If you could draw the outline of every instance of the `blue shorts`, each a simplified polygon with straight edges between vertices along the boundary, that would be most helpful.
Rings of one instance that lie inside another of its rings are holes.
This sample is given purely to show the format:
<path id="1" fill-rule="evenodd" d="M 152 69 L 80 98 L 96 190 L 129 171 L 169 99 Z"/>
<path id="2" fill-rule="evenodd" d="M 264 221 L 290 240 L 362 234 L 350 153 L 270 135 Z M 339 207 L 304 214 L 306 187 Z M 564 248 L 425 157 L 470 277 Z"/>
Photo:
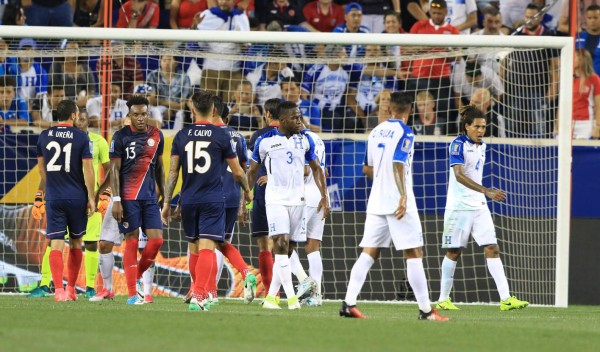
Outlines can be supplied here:
<path id="1" fill-rule="evenodd" d="M 181 212 L 184 231 L 186 238 L 189 242 L 193 242 L 199 239 L 208 239 L 219 242 L 223 242 L 225 238 L 225 210 L 224 203 L 212 203 L 196 204 L 182 205 Z"/>
<path id="2" fill-rule="evenodd" d="M 239 209 L 239 205 L 238 207 L 225 208 L 225 239 L 226 241 L 230 241 L 233 236 L 234 228 L 236 222 Z"/>
<path id="3" fill-rule="evenodd" d="M 162 230 L 162 224 L 160 211 L 160 207 L 157 200 L 124 200 L 121 202 L 123 210 L 123 218 L 119 225 L 120 232 L 125 234 L 133 232 L 142 226 L 142 230 L 151 229 L 158 229 Z"/>
<path id="4" fill-rule="evenodd" d="M 46 212 L 47 226 L 46 235 L 48 239 L 59 239 L 64 240 L 67 232 L 67 227 L 69 230 L 69 237 L 73 239 L 78 239 L 82 237 L 86 234 L 87 223 L 88 219 L 87 214 L 87 200 L 54 200 L 52 201 L 46 201 Z"/>
<path id="5" fill-rule="evenodd" d="M 266 213 L 266 208 L 264 196 L 264 191 L 261 198 L 260 195 L 255 198 L 253 202 L 252 212 L 251 217 L 251 223 L 252 237 L 257 237 L 268 236 L 269 232 L 268 223 Z"/>

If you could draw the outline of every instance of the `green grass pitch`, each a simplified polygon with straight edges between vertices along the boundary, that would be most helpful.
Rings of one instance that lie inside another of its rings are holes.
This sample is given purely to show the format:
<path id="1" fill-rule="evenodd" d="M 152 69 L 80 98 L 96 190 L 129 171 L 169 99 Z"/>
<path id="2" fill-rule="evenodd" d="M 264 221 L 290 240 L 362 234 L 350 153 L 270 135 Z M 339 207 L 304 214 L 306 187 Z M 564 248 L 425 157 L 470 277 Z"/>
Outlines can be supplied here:
<path id="1" fill-rule="evenodd" d="M 460 311 L 444 312 L 452 320 L 446 323 L 418 321 L 416 304 L 358 304 L 362 311 L 369 317 L 365 320 L 340 318 L 338 314 L 341 302 L 327 302 L 321 308 L 304 307 L 299 311 L 288 311 L 282 301 L 282 311 L 266 311 L 256 302 L 248 306 L 237 300 L 221 300 L 221 304 L 206 312 L 189 312 L 180 299 L 170 298 L 155 298 L 155 304 L 139 306 L 126 306 L 124 297 L 100 303 L 91 303 L 81 298 L 76 302 L 55 303 L 51 297 L 30 299 L 20 296 L 0 296 L 0 351 L 12 352 L 23 351 L 132 351 L 237 351 L 303 351 L 512 351 L 597 351 L 600 344 L 600 307 L 573 306 L 566 309 L 539 307 L 531 307 L 517 311 L 501 312 L 498 306 L 483 306 L 463 305 Z"/>

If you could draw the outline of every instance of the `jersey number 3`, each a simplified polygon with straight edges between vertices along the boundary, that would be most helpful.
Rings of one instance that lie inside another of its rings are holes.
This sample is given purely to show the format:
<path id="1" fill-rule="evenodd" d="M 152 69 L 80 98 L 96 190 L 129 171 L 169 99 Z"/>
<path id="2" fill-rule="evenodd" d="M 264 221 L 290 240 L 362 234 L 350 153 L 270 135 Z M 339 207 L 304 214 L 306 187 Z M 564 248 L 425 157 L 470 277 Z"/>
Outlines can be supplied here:
<path id="1" fill-rule="evenodd" d="M 209 169 L 211 165 L 211 158 L 209 153 L 205 149 L 209 146 L 211 142 L 203 141 L 191 141 L 186 144 L 184 150 L 186 151 L 187 163 L 187 173 L 191 173 L 196 172 L 201 174 L 206 173 Z M 199 159 L 204 159 L 203 166 L 198 165 L 200 164 Z M 198 163 L 194 165 L 194 160 L 198 160 Z"/>
<path id="2" fill-rule="evenodd" d="M 68 143 L 61 149 L 61 145 L 55 141 L 51 141 L 46 147 L 47 150 L 54 150 L 54 153 L 47 166 L 47 171 L 50 172 L 61 171 L 63 165 L 56 164 L 62 151 L 65 155 L 64 159 L 65 167 L 65 172 L 70 172 L 70 163 L 71 155 L 72 143 Z"/>

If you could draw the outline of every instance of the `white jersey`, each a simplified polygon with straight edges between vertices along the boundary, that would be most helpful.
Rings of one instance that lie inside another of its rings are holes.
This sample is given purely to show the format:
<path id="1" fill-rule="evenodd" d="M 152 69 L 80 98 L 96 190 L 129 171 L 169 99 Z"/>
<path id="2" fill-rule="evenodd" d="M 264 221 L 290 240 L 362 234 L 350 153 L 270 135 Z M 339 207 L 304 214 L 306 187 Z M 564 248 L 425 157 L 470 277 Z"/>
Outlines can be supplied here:
<path id="1" fill-rule="evenodd" d="M 267 171 L 268 181 L 265 193 L 265 205 L 299 206 L 305 204 L 304 169 L 305 162 L 309 162 L 317 158 L 314 152 L 315 146 L 314 141 L 303 132 L 296 134 L 289 138 L 279 132 L 278 129 L 274 129 L 260 136 L 256 141 L 252 158 L 256 162 L 265 165 Z"/>
<path id="2" fill-rule="evenodd" d="M 121 99 L 117 99 L 115 104 L 110 109 L 110 121 L 114 121 L 124 119 L 128 113 L 129 109 L 125 100 Z M 86 108 L 88 115 L 90 118 L 94 116 L 99 117 L 101 116 L 102 101 L 102 97 L 96 97 L 88 100 L 86 104 Z"/>
<path id="3" fill-rule="evenodd" d="M 407 209 L 416 208 L 416 202 L 413 190 L 412 173 L 411 169 L 414 146 L 414 135 L 412 129 L 399 120 L 391 119 L 380 124 L 369 133 L 365 165 L 373 167 L 373 183 L 367 206 L 367 214 L 386 215 L 393 214 L 399 205 L 400 193 L 395 181 L 393 164 L 399 162 L 404 164 L 406 190 L 407 194 Z"/>
<path id="4" fill-rule="evenodd" d="M 486 144 L 482 142 L 481 144 L 474 143 L 471 139 L 464 135 L 460 135 L 450 145 L 449 149 L 450 157 L 450 172 L 449 183 L 446 207 L 446 211 L 453 210 L 475 210 L 487 207 L 487 202 L 483 193 L 472 190 L 461 184 L 457 180 L 452 169 L 453 165 L 463 165 L 464 175 L 477 183 L 482 185 L 483 172 L 486 156 Z"/>
<path id="5" fill-rule="evenodd" d="M 313 207 L 317 208 L 321 199 L 321 194 L 317 186 L 311 169 L 309 173 L 305 178 L 305 190 L 306 206 Z M 314 153 L 319 158 L 320 166 L 325 174 L 325 166 L 326 168 L 325 159 L 326 155 L 325 146 L 324 142 L 321 139 L 316 133 L 306 130 L 305 133 L 313 139 L 314 145 Z"/>

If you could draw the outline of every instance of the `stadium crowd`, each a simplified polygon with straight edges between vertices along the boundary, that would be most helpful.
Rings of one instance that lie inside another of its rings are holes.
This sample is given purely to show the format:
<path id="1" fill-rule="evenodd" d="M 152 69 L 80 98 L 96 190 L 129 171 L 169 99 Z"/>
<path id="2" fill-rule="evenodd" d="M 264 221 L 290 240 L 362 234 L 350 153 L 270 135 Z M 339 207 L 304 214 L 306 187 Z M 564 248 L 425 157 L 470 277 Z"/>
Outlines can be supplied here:
<path id="1" fill-rule="evenodd" d="M 133 94 L 146 94 L 153 106 L 153 124 L 177 131 L 191 121 L 189 99 L 196 90 L 205 89 L 222 97 L 231 110 L 230 122 L 235 129 L 251 131 L 265 126 L 263 103 L 271 98 L 281 98 L 299 103 L 307 123 L 313 131 L 362 133 L 370 130 L 389 113 L 389 93 L 408 90 L 416 96 L 415 112 L 408 122 L 417 134 L 443 135 L 456 134 L 460 108 L 472 102 L 485 112 L 491 125 L 487 135 L 503 137 L 550 137 L 558 133 L 555 127 L 558 92 L 559 51 L 543 49 L 516 51 L 502 57 L 493 52 L 423 60 L 409 48 L 354 45 L 255 45 L 178 43 L 178 50 L 246 56 L 246 61 L 227 60 L 210 55 L 198 61 L 172 54 L 152 55 L 126 55 L 123 42 L 112 42 L 113 49 L 121 47 L 121 55 L 112 55 L 111 126 L 117 128 L 123 125 L 125 100 Z M 569 28 L 569 0 L 535 0 L 531 2 L 514 0 L 425 0 L 351 1 L 223 0 L 174 0 L 170 1 L 130 0 L 122 2 L 113 1 L 113 26 L 121 28 L 167 28 L 182 30 L 202 30 L 359 33 L 478 35 L 521 35 L 544 36 L 567 35 Z M 101 105 L 98 57 L 84 56 L 77 50 L 100 44 L 92 42 L 59 41 L 57 47 L 81 54 L 58 59 L 42 57 L 41 51 L 51 45 L 29 39 L 13 40 L 6 38 L 0 40 L 0 125 L 47 127 L 56 123 L 51 103 L 64 97 L 75 100 L 81 111 L 89 113 L 91 126 L 97 125 Z M 582 11 L 577 46 L 583 50 L 577 53 L 573 94 L 575 138 L 600 138 L 600 48 L 600 7 L 589 1 L 581 1 Z M 105 23 L 102 0 L 9 0 L 0 11 L 2 25 L 87 26 L 103 27 Z M 302 64 L 303 57 L 323 59 L 319 63 Z M 281 57 L 282 62 L 260 61 L 263 56 Z M 30 55 L 11 56 L 12 50 L 33 51 Z M 387 59 L 374 64 L 378 56 Z"/>

